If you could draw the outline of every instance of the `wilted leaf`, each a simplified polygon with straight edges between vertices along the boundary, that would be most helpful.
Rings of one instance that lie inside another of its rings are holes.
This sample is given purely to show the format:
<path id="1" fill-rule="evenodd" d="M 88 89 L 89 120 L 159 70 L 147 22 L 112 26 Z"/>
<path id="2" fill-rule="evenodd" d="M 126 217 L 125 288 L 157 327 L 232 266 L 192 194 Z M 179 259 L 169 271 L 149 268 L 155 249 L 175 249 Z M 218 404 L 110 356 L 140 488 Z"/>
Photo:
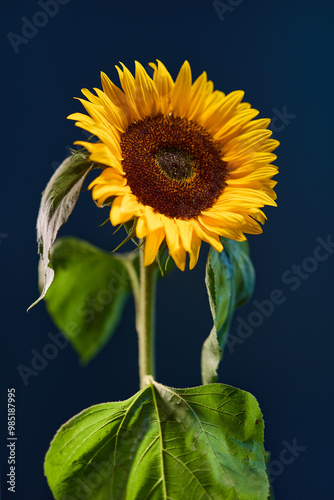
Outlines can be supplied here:
<path id="1" fill-rule="evenodd" d="M 96 168 L 94 164 L 88 160 L 88 152 L 79 151 L 63 161 L 51 178 L 43 194 L 37 221 L 37 232 L 38 252 L 40 256 L 40 267 L 44 276 L 44 285 L 40 296 L 30 307 L 30 308 L 37 304 L 45 295 L 53 280 L 54 275 L 54 271 L 50 262 L 50 251 L 52 246 L 56 239 L 59 229 L 68 219 L 76 203 L 84 181 L 88 173 L 91 169 Z"/>

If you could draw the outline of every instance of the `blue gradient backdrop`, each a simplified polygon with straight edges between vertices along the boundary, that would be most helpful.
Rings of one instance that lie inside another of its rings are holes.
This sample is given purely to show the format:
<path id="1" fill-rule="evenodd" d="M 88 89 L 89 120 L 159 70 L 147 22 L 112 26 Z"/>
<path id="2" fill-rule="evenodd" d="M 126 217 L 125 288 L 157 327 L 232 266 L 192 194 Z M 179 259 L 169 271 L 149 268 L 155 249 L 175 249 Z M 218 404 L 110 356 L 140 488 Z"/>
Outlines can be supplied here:
<path id="1" fill-rule="evenodd" d="M 102 69 L 116 82 L 115 64 L 120 60 L 132 69 L 135 58 L 145 65 L 156 58 L 162 59 L 174 77 L 185 58 L 190 61 L 195 77 L 205 70 L 218 89 L 228 92 L 238 89 L 246 90 L 245 99 L 261 112 L 260 117 L 289 116 L 275 121 L 275 137 L 282 143 L 279 149 L 278 208 L 267 208 L 268 221 L 262 235 L 249 238 L 257 279 L 254 297 L 248 305 L 237 311 L 231 333 L 240 339 L 237 326 L 256 310 L 255 301 L 268 300 L 273 289 L 281 289 L 286 298 L 247 338 L 226 350 L 220 370 L 220 381 L 248 390 L 257 397 L 265 418 L 265 447 L 272 452 L 274 484 L 277 500 L 301 500 L 330 497 L 332 469 L 333 300 L 332 283 L 334 256 L 332 247 L 326 260 L 311 261 L 319 239 L 334 238 L 333 217 L 333 162 L 331 154 L 332 128 L 333 45 L 332 32 L 334 7 L 330 0 L 289 1 L 226 0 L 229 9 L 219 15 L 211 1 L 119 2 L 63 0 L 56 15 L 46 19 L 35 14 L 42 10 L 37 1 L 3 2 L 1 20 L 3 60 L 1 105 L 3 120 L 0 245 L 2 268 L 2 343 L 1 434 L 6 437 L 6 387 L 15 387 L 17 395 L 17 500 L 46 500 L 52 498 L 43 474 L 43 458 L 53 435 L 60 425 L 87 406 L 106 401 L 125 399 L 138 390 L 136 338 L 133 303 L 128 304 L 122 324 L 104 350 L 86 367 L 80 366 L 76 355 L 69 345 L 25 386 L 17 370 L 19 364 L 30 366 L 33 348 L 40 352 L 49 341 L 48 333 L 58 333 L 42 303 L 26 314 L 26 308 L 37 296 L 37 250 L 35 240 L 35 224 L 41 194 L 56 165 L 67 155 L 66 147 L 84 136 L 66 117 L 70 112 L 81 111 L 80 103 L 73 100 L 82 87 L 100 86 L 99 73 Z M 200 347 L 212 327 L 203 277 L 208 246 L 203 245 L 199 264 L 194 271 L 169 275 L 159 286 L 157 318 L 157 360 L 159 381 L 175 387 L 200 385 Z M 108 250 L 114 248 L 116 240 L 109 225 L 97 227 L 108 215 L 96 209 L 89 193 L 83 193 L 69 221 L 60 233 L 84 238 Z M 15 497 L 6 490 L 4 476 L 8 471 L 6 447 L 2 441 L 3 499 Z M 289 465 L 283 462 L 292 453 L 282 451 L 294 444 L 299 447 Z M 25 18 L 42 26 L 35 31 L 24 31 Z M 293 265 L 307 267 L 297 281 Z"/>

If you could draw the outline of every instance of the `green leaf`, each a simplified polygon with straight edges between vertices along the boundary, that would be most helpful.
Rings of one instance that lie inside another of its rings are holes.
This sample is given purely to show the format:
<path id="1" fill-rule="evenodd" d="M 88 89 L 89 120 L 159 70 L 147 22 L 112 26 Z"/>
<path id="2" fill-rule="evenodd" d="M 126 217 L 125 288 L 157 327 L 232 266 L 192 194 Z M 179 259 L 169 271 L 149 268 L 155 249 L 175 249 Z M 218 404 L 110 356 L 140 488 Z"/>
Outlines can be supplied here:
<path id="1" fill-rule="evenodd" d="M 120 320 L 126 300 L 129 296 L 131 291 L 131 280 L 127 269 L 125 265 L 126 255 L 119 259 L 117 254 L 109 254 L 84 241 L 72 237 L 58 238 L 52 249 L 51 256 L 52 265 L 55 271 L 55 277 L 45 297 L 47 308 L 55 323 L 58 327 L 69 340 L 84 362 L 89 361 L 104 345 L 113 333 Z M 127 266 L 132 265 L 128 258 Z M 132 259 L 136 258 L 133 252 Z"/>
<path id="2" fill-rule="evenodd" d="M 40 266 L 44 275 L 43 282 L 44 285 L 39 298 L 31 305 L 29 309 L 35 305 L 44 297 L 54 278 L 54 271 L 50 262 L 50 251 L 52 246 L 56 239 L 59 229 L 68 219 L 76 203 L 84 181 L 89 171 L 97 167 L 88 158 L 89 153 L 82 149 L 81 151 L 73 153 L 71 157 L 65 159 L 52 176 L 43 194 L 37 221 L 37 232 L 38 252 L 40 256 Z"/>
<path id="3" fill-rule="evenodd" d="M 270 452 L 266 451 L 265 454 L 265 460 L 268 478 L 269 486 L 269 493 L 268 500 L 275 500 L 275 496 L 273 487 L 272 483 L 272 479 L 270 476 L 269 472 L 269 468 L 271 456 Z"/>
<path id="4" fill-rule="evenodd" d="M 100 404 L 85 410 L 61 427 L 52 442 L 45 461 L 45 473 L 56 500 L 72 500 L 80 498 L 99 500 L 224 500 L 267 500 L 269 489 L 264 459 L 262 415 L 255 399 L 250 393 L 222 384 L 215 384 L 186 389 L 171 389 L 151 380 L 148 386 L 126 401 Z"/>
<path id="5" fill-rule="evenodd" d="M 253 266 L 249 257 L 249 250 L 247 242 L 238 242 L 225 238 L 221 238 L 224 248 L 223 252 L 219 253 L 211 247 L 209 253 L 206 268 L 206 283 L 210 306 L 214 324 L 210 334 L 203 344 L 201 364 L 202 364 L 202 379 L 204 384 L 215 382 L 217 379 L 217 370 L 222 357 L 223 351 L 228 335 L 235 308 L 239 307 L 248 301 L 254 290 L 255 274 Z"/>

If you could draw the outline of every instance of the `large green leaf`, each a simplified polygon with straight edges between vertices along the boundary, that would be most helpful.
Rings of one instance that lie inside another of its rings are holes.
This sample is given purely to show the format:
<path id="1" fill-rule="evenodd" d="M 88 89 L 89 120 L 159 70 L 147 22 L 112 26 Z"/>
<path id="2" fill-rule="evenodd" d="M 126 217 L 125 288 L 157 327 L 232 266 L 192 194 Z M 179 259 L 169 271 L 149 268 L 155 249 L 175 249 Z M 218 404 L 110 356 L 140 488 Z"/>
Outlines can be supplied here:
<path id="1" fill-rule="evenodd" d="M 113 333 L 120 319 L 126 301 L 131 291 L 131 279 L 125 264 L 126 255 L 119 257 L 115 254 L 107 253 L 84 241 L 71 237 L 65 237 L 57 240 L 52 249 L 51 260 L 55 273 L 54 280 L 45 296 L 47 307 L 50 314 L 58 327 L 70 341 L 79 354 L 83 362 L 89 361 L 104 345 Z M 127 266 L 131 265 L 130 258 L 128 258 Z M 132 253 L 133 260 L 136 254 Z"/>
<path id="2" fill-rule="evenodd" d="M 226 385 L 214 384 L 186 389 L 171 389 L 151 380 L 148 386 L 126 401 L 100 404 L 85 410 L 61 427 L 52 442 L 45 461 L 45 471 L 51 490 L 57 500 L 72 500 L 81 498 L 99 500 L 252 500 L 267 500 L 269 489 L 264 460 L 262 415 L 255 399 L 251 394 Z"/>
<path id="3" fill-rule="evenodd" d="M 97 167 L 88 158 L 89 152 L 83 150 L 73 153 L 70 157 L 65 159 L 55 172 L 48 183 L 42 196 L 37 222 L 37 232 L 38 252 L 40 256 L 40 266 L 42 269 L 44 285 L 40 296 L 30 307 L 34 306 L 44 297 L 54 278 L 54 271 L 50 262 L 50 251 L 52 246 L 56 239 L 59 229 L 68 219 L 76 203 L 84 181 L 87 175 L 90 170 Z"/>
<path id="4" fill-rule="evenodd" d="M 245 303 L 250 297 L 254 291 L 255 274 L 253 266 L 249 257 L 249 250 L 247 242 L 239 242 L 223 238 L 222 239 L 224 250 L 220 253 L 211 248 L 209 252 L 206 268 L 206 283 L 210 306 L 211 311 L 214 323 L 210 334 L 203 344 L 202 355 L 202 379 L 204 384 L 215 382 L 217 379 L 217 370 L 222 357 L 224 346 L 226 342 L 232 319 L 235 308 L 239 307 Z"/>

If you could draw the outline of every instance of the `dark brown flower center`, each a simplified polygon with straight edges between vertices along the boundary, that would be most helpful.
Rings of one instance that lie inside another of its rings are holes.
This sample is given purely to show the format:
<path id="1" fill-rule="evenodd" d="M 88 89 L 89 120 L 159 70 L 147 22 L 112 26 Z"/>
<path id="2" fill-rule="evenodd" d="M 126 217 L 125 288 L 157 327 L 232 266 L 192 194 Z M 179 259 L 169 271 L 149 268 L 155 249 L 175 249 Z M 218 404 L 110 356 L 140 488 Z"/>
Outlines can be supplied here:
<path id="1" fill-rule="evenodd" d="M 219 146 L 207 131 L 189 120 L 171 115 L 166 116 L 159 114 L 153 118 L 149 117 L 130 125 L 125 133 L 121 137 L 121 147 L 123 159 L 123 168 L 126 174 L 128 184 L 140 203 L 151 206 L 155 211 L 170 217 L 185 219 L 196 218 L 202 211 L 211 207 L 223 191 L 226 184 L 227 172 L 227 163 L 222 160 Z"/>
<path id="2" fill-rule="evenodd" d="M 174 148 L 164 147 L 156 153 L 155 157 L 157 165 L 161 168 L 164 173 L 171 179 L 179 181 L 185 180 L 191 177 L 194 171 L 194 162 L 188 153 L 184 151 Z"/>

